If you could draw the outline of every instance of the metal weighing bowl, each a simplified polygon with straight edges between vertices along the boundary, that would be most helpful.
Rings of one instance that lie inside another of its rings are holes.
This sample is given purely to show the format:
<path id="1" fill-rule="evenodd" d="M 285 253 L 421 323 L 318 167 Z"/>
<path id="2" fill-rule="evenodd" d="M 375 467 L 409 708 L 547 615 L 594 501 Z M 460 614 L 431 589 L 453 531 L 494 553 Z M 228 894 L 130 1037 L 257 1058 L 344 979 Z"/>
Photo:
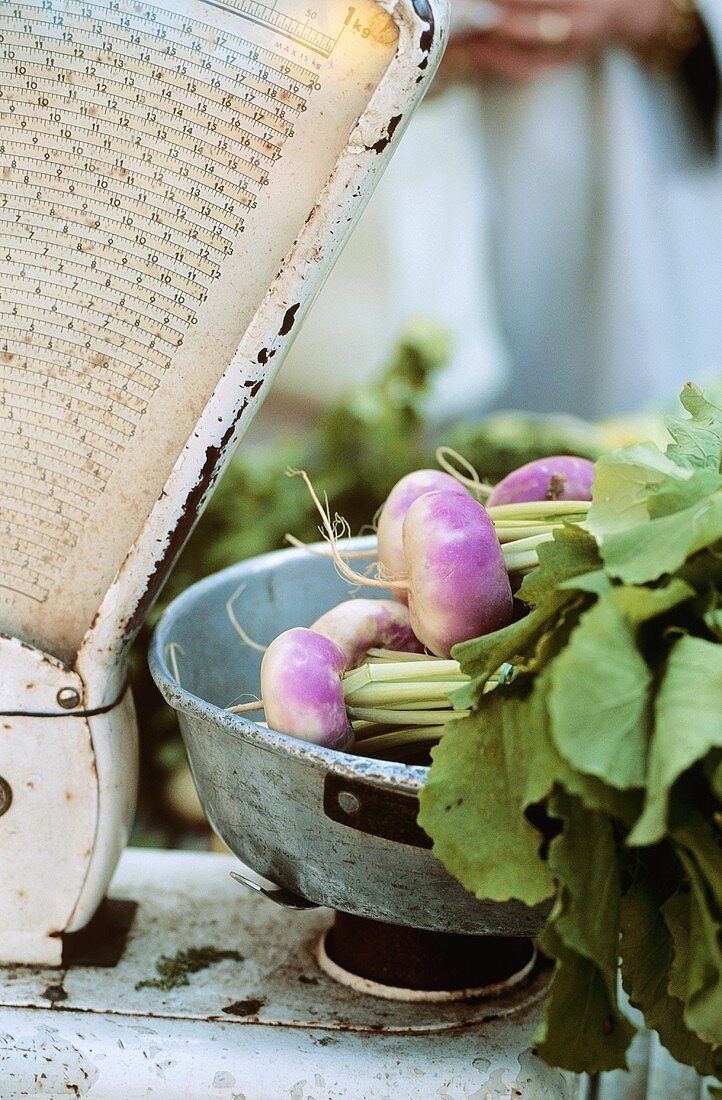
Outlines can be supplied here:
<path id="1" fill-rule="evenodd" d="M 431 852 L 431 841 L 416 823 L 419 793 L 428 769 L 374 760 L 321 748 L 272 731 L 224 710 L 247 692 L 258 697 L 261 654 L 241 642 L 228 619 L 225 602 L 244 583 L 234 607 L 241 623 L 257 641 L 267 643 L 288 627 L 306 625 L 349 596 L 348 583 L 338 577 L 330 560 L 301 550 L 283 550 L 248 560 L 197 583 L 171 604 L 154 633 L 150 656 L 151 672 L 165 700 L 176 710 L 198 793 L 212 827 L 238 858 L 263 876 L 313 902 L 379 921 L 436 931 L 531 937 L 541 929 L 545 908 L 477 900 L 452 878 Z M 358 539 L 354 548 L 373 547 L 374 539 Z M 172 673 L 171 651 L 175 654 L 178 678 Z"/>

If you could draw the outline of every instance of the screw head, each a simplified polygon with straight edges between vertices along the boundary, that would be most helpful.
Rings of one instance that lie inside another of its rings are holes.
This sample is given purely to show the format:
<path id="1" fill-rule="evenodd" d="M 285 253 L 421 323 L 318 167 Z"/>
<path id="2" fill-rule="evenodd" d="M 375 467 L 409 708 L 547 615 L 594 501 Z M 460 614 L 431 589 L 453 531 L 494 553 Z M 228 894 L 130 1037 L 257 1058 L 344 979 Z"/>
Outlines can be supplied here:
<path id="1" fill-rule="evenodd" d="M 338 794 L 338 803 L 343 812 L 350 815 L 358 813 L 360 806 L 360 802 L 356 795 L 351 792 L 342 790 Z"/>
<path id="2" fill-rule="evenodd" d="M 12 802 L 12 789 L 6 780 L 2 777 L 0 777 L 0 816 L 6 813 Z"/>
<path id="3" fill-rule="evenodd" d="M 58 705 L 62 708 L 67 710 L 71 710 L 77 707 L 80 703 L 81 699 L 80 695 L 76 689 L 72 687 L 64 687 L 59 690 L 56 697 Z"/>

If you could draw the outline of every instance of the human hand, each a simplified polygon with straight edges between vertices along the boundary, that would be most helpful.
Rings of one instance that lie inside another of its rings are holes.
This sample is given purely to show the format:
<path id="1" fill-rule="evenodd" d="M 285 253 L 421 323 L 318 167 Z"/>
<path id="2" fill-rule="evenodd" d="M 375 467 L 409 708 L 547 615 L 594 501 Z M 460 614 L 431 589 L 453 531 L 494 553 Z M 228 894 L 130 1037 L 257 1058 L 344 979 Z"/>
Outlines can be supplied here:
<path id="1" fill-rule="evenodd" d="M 669 22 L 671 0 L 495 0 L 493 8 L 484 0 L 479 0 L 480 22 L 489 29 L 472 30 L 475 12 L 472 0 L 463 10 L 459 35 L 452 37 L 444 62 L 447 73 L 467 79 L 478 79 L 491 74 L 518 82 L 531 80 L 552 69 L 587 60 L 609 45 L 616 44 L 632 50 L 642 50 L 665 34 Z"/>

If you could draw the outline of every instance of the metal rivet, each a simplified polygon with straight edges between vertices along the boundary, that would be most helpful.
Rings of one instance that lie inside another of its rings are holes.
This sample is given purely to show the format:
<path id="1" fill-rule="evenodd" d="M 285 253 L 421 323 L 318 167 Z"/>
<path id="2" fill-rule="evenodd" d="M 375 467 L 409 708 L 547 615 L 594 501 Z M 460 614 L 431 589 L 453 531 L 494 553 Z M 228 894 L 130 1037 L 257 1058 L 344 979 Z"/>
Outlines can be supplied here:
<path id="1" fill-rule="evenodd" d="M 347 814 L 354 814 L 358 812 L 360 808 L 360 803 L 358 798 L 350 792 L 346 791 L 340 791 L 337 797 L 340 808 Z"/>
<path id="2" fill-rule="evenodd" d="M 80 695 L 76 689 L 72 687 L 64 687 L 59 690 L 56 697 L 58 705 L 62 708 L 67 710 L 71 710 L 78 706 L 81 700 Z"/>
<path id="3" fill-rule="evenodd" d="M 0 777 L 0 816 L 7 812 L 10 807 L 12 800 L 12 790 L 10 786 L 4 778 Z"/>

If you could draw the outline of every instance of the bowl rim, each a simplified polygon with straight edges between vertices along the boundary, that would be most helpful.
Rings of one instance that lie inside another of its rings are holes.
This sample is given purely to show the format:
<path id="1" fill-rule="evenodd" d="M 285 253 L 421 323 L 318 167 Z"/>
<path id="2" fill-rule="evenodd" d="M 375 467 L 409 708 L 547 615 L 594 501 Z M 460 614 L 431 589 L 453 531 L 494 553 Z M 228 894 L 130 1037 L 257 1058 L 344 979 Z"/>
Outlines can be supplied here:
<path id="1" fill-rule="evenodd" d="M 154 629 L 149 649 L 148 660 L 151 675 L 166 702 L 175 710 L 192 718 L 210 724 L 218 731 L 232 739 L 247 743 L 278 756 L 291 757 L 311 767 L 351 780 L 363 780 L 397 791 L 418 794 L 429 772 L 429 767 L 373 759 L 312 744 L 259 725 L 242 715 L 233 714 L 182 687 L 170 670 L 166 657 L 175 618 L 197 599 L 232 578 L 237 580 L 282 569 L 287 563 L 309 557 L 309 553 L 327 549 L 325 541 L 308 544 L 308 549 L 293 548 L 273 550 L 241 561 L 214 573 L 191 585 L 168 605 Z M 372 549 L 376 543 L 375 536 L 363 536 L 347 541 L 351 549 Z"/>

